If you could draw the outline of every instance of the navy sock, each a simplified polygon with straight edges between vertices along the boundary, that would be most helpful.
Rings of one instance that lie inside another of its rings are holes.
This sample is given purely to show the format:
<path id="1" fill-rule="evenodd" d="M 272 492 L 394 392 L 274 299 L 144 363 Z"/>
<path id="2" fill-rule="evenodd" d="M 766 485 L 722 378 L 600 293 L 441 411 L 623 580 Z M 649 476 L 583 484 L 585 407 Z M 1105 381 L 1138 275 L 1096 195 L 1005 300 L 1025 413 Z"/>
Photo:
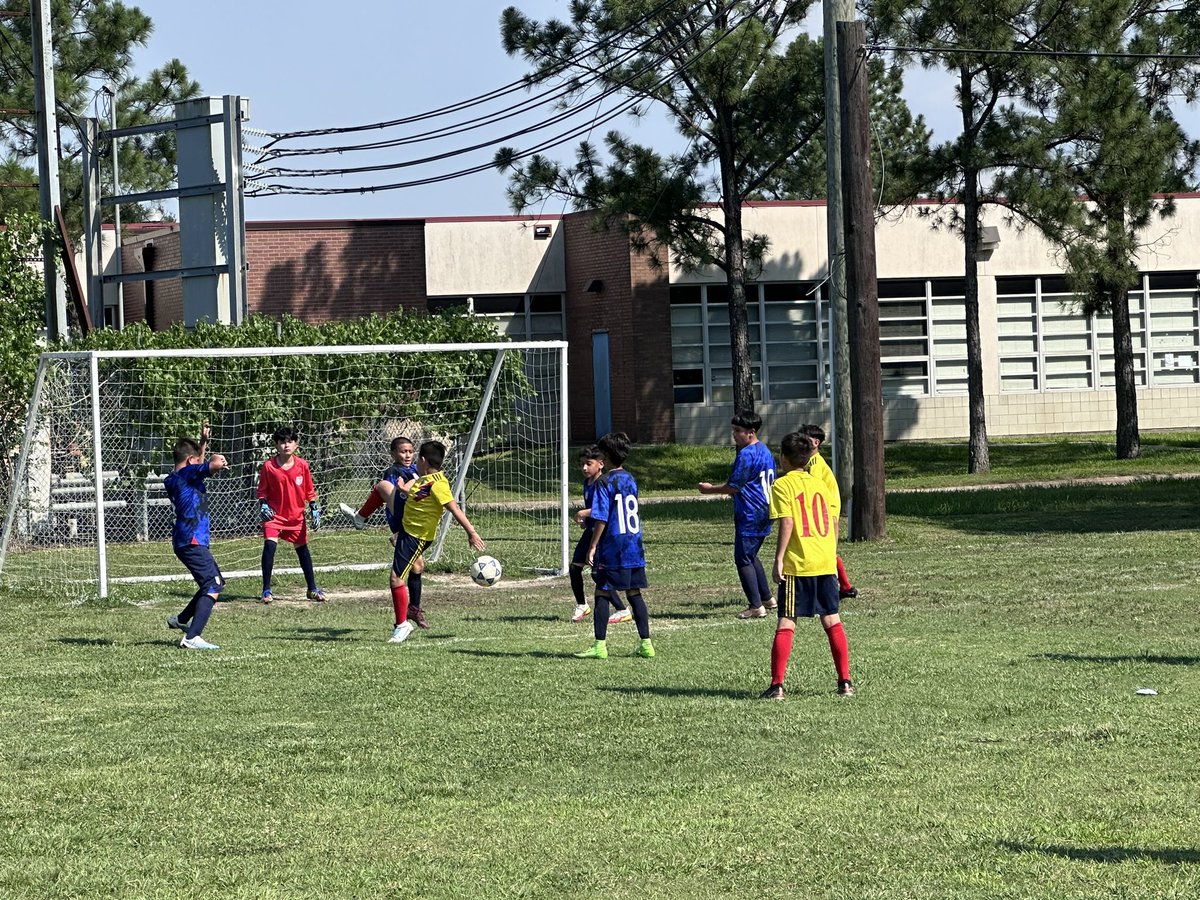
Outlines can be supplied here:
<path id="1" fill-rule="evenodd" d="M 201 596 L 205 595 L 204 589 L 199 589 L 189 602 L 177 616 L 177 619 L 180 623 L 185 624 L 192 620 L 196 612 L 197 604 Z"/>
<path id="2" fill-rule="evenodd" d="M 762 603 L 758 575 L 753 564 L 737 566 L 737 574 L 743 591 L 751 607 L 759 607 Z"/>
<path id="3" fill-rule="evenodd" d="M 421 573 L 415 573 L 411 572 L 407 578 L 406 584 L 409 594 L 409 607 L 410 611 L 420 608 L 421 604 L 422 582 L 422 577 Z"/>
<path id="4" fill-rule="evenodd" d="M 582 568 L 572 564 L 569 568 L 569 576 L 572 592 L 577 605 L 585 605 L 585 600 Z"/>
<path id="5" fill-rule="evenodd" d="M 753 563 L 757 578 L 760 601 L 760 605 L 769 601 L 772 597 L 771 587 L 766 573 L 760 560 L 755 556 Z"/>
<path id="6" fill-rule="evenodd" d="M 593 618 L 595 640 L 601 641 L 606 639 L 607 626 L 610 613 L 609 594 L 599 592 L 595 595 L 593 603 L 594 607 Z"/>
<path id="7" fill-rule="evenodd" d="M 313 592 L 317 590 L 312 558 L 307 543 L 296 547 L 297 556 L 305 579 L 308 591 Z"/>
<path id="8" fill-rule="evenodd" d="M 271 588 L 271 584 L 274 559 L 277 547 L 277 542 L 273 541 L 265 541 L 263 547 L 261 561 L 263 588 L 264 593 L 269 592 Z"/>
<path id="9" fill-rule="evenodd" d="M 644 640 L 650 637 L 648 608 L 640 591 L 627 593 L 627 597 L 631 606 L 636 627 L 640 638 Z"/>
<path id="10" fill-rule="evenodd" d="M 194 613 L 187 628 L 186 637 L 190 639 L 200 635 L 208 620 L 213 608 L 216 599 L 209 594 L 201 592 L 193 601 L 195 605 Z"/>

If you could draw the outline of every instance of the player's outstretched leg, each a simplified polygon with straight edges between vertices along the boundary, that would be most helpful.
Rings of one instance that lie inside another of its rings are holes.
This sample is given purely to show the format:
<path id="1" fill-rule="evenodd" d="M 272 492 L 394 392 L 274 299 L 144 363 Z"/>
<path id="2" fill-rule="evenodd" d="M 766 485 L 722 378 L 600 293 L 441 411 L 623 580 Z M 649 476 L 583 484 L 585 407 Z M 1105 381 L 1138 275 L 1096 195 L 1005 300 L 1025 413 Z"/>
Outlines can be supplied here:
<path id="1" fill-rule="evenodd" d="M 770 657 L 771 684 L 762 696 L 763 699 L 780 700 L 784 699 L 784 690 L 783 686 L 788 660 L 793 646 L 795 623 L 792 619 L 781 619 L 773 639 Z"/>
<path id="2" fill-rule="evenodd" d="M 609 592 L 597 589 L 593 603 L 595 611 L 593 623 L 595 641 L 593 647 L 587 650 L 574 655 L 579 658 L 585 658 L 606 659 L 608 655 L 606 645 L 606 634 L 609 612 Z"/>
<path id="3" fill-rule="evenodd" d="M 837 693 L 841 696 L 854 696 L 855 692 L 850 676 L 849 652 L 847 639 L 839 615 L 821 616 L 821 623 L 828 639 L 835 668 L 837 680 Z"/>
<path id="4" fill-rule="evenodd" d="M 406 585 L 409 595 L 409 617 L 416 626 L 422 629 L 428 629 L 429 627 L 421 602 L 423 584 L 421 572 L 411 570 L 406 581 Z"/>
<path id="5" fill-rule="evenodd" d="M 308 543 L 296 547 L 297 556 L 306 582 L 307 594 L 307 599 L 318 602 L 325 602 L 327 598 L 324 592 L 316 584 L 314 567 Z"/>
<path id="6" fill-rule="evenodd" d="M 575 605 L 572 617 L 573 622 L 580 622 L 592 612 L 591 607 L 587 604 L 584 591 L 583 570 L 582 566 L 572 563 L 569 568 L 568 573 L 573 596 L 575 601 Z"/>
<path id="7" fill-rule="evenodd" d="M 277 541 L 269 539 L 264 541 L 261 559 L 262 583 L 263 587 L 261 598 L 263 603 L 270 603 L 273 598 L 271 587 L 274 560 L 277 548 Z"/>
<path id="8" fill-rule="evenodd" d="M 836 559 L 837 569 L 837 577 L 839 585 L 839 599 L 852 599 L 858 597 L 858 591 L 850 581 L 842 559 L 838 556 Z"/>
<path id="9" fill-rule="evenodd" d="M 627 592 L 627 598 L 632 611 L 632 617 L 635 623 L 640 640 L 639 645 L 635 652 L 636 655 L 646 658 L 652 658 L 655 653 L 650 637 L 650 632 L 648 608 L 640 589 Z"/>

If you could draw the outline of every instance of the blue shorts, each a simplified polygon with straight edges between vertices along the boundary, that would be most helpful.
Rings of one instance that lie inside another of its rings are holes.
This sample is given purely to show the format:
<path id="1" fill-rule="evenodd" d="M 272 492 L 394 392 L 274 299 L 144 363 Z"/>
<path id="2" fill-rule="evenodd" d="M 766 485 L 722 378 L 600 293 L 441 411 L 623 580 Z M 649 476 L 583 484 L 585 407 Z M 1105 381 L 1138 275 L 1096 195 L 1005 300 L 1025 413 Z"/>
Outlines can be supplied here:
<path id="1" fill-rule="evenodd" d="M 587 556 L 590 548 L 593 535 L 593 530 L 590 528 L 585 528 L 575 547 L 572 559 L 572 565 L 581 567 L 587 564 Z"/>
<path id="2" fill-rule="evenodd" d="M 219 595 L 223 589 L 224 579 L 208 545 L 187 545 L 174 548 L 175 554 L 188 570 L 201 590 L 208 594 Z"/>
<path id="3" fill-rule="evenodd" d="M 750 565 L 754 562 L 765 540 L 768 535 L 748 535 L 735 530 L 735 535 L 733 548 L 735 565 L 739 567 Z"/>
<path id="4" fill-rule="evenodd" d="M 602 569 L 593 565 L 592 572 L 592 577 L 598 591 L 619 591 L 626 592 L 647 587 L 648 583 L 644 567 L 628 568 Z"/>
<path id="5" fill-rule="evenodd" d="M 813 576 L 798 576 L 786 575 L 778 590 L 778 614 L 780 618 L 794 618 L 836 614 L 841 610 L 837 577 L 833 574 Z"/>
<path id="6" fill-rule="evenodd" d="M 401 528 L 396 532 L 397 536 L 392 567 L 393 573 L 402 580 L 407 578 L 416 560 L 420 557 L 433 541 L 417 538 L 407 533 L 405 529 Z"/>

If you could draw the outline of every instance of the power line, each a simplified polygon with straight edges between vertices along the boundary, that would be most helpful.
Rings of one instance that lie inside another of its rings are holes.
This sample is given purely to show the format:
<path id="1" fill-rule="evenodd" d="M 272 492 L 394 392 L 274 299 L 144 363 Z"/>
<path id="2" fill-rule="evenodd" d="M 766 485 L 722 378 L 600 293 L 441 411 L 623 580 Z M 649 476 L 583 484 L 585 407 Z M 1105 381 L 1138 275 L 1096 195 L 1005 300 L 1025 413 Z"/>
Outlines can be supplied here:
<path id="1" fill-rule="evenodd" d="M 1090 51 L 1065 51 L 1030 49 L 998 49 L 955 47 L 922 47 L 879 45 L 868 45 L 866 49 L 868 53 L 883 51 L 938 55 L 975 55 L 1028 56 L 1048 58 L 1121 59 L 1140 59 L 1194 61 L 1200 61 L 1200 54 L 1137 53 Z"/>

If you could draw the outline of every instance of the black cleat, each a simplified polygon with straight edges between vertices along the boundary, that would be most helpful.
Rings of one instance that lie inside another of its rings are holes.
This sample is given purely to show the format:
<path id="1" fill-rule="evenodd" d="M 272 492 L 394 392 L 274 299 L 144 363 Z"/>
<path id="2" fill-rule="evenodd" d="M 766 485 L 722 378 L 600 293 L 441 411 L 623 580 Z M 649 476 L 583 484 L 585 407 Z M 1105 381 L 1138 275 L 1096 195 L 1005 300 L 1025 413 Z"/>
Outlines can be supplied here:
<path id="1" fill-rule="evenodd" d="M 782 684 L 773 684 L 761 695 L 761 699 L 768 700 L 783 700 L 785 696 L 784 688 Z"/>
<path id="2" fill-rule="evenodd" d="M 855 688 L 850 680 L 838 680 L 837 695 L 845 697 L 851 697 L 855 696 Z"/>
<path id="3" fill-rule="evenodd" d="M 839 599 L 850 599 L 857 598 L 858 594 L 858 589 L 852 586 L 846 589 L 839 589 Z"/>

